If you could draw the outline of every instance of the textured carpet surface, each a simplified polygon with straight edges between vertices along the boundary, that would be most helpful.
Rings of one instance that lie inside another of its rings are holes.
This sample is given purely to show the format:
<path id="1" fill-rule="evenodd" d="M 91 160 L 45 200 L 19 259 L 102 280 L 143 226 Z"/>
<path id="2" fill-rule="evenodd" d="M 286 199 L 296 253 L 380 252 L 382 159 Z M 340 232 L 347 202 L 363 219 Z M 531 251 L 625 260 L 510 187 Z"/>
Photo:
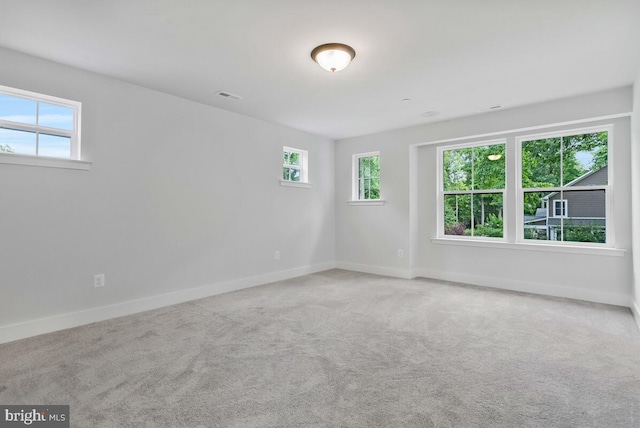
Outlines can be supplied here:
<path id="1" fill-rule="evenodd" d="M 628 309 L 426 280 L 402 280 L 338 270 L 333 270 L 19 341 L 0 345 L 0 404 L 70 404 L 72 427 L 584 427 L 640 427 L 640 336 Z"/>

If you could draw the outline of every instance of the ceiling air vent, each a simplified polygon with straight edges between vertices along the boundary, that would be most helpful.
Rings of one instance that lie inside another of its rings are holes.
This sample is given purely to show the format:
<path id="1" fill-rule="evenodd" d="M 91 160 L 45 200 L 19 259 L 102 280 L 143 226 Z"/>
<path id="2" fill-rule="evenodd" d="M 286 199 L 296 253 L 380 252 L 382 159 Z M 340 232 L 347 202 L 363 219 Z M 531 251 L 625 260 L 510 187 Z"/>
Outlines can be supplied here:
<path id="1" fill-rule="evenodd" d="M 241 100 L 242 98 L 243 97 L 223 91 L 220 91 L 215 94 L 217 95 L 224 98 L 236 100 Z"/>

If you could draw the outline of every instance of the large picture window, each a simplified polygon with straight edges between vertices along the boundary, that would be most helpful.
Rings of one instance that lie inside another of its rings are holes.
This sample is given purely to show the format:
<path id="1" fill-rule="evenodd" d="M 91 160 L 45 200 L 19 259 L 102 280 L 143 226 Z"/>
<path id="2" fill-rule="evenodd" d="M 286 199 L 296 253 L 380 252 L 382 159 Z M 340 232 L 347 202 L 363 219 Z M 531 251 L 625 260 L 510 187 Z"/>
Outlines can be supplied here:
<path id="1" fill-rule="evenodd" d="M 462 240 L 499 240 L 506 243 L 594 247 L 613 247 L 613 235 L 608 217 L 611 209 L 610 147 L 612 143 L 613 126 L 607 125 L 522 136 L 510 135 L 501 140 L 489 141 L 438 148 L 438 237 Z M 505 224 L 516 225 L 508 229 Z"/>
<path id="2" fill-rule="evenodd" d="M 517 140 L 521 167 L 519 197 L 523 214 L 522 239 L 526 241 L 542 241 L 596 243 L 603 244 L 607 243 L 607 199 L 609 195 L 608 160 L 608 150 L 610 135 L 610 128 L 595 129 L 524 137 Z"/>
<path id="3" fill-rule="evenodd" d="M 458 236 L 504 238 L 504 220 L 505 162 L 505 142 L 501 141 L 486 142 L 478 145 L 450 148 L 440 148 L 440 153 L 442 177 L 442 209 L 443 227 L 442 234 L 448 236 Z"/>

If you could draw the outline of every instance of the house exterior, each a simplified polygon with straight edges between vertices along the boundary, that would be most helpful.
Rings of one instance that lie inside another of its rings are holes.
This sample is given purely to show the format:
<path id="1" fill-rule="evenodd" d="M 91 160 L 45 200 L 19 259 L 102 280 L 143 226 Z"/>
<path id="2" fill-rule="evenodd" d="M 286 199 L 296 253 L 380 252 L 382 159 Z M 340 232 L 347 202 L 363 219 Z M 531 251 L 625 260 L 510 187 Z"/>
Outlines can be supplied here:
<path id="1" fill-rule="evenodd" d="M 606 206 L 605 191 L 600 189 L 588 190 L 565 190 L 561 192 L 552 192 L 542 198 L 542 207 L 537 209 L 534 216 L 525 216 L 524 226 L 525 230 L 525 236 L 531 239 L 552 240 L 562 240 L 561 234 L 562 226 L 566 229 L 573 227 L 590 227 L 603 233 L 606 226 Z M 605 166 L 597 170 L 586 173 L 566 185 L 567 187 L 576 186 L 599 186 L 608 184 L 608 167 Z"/>

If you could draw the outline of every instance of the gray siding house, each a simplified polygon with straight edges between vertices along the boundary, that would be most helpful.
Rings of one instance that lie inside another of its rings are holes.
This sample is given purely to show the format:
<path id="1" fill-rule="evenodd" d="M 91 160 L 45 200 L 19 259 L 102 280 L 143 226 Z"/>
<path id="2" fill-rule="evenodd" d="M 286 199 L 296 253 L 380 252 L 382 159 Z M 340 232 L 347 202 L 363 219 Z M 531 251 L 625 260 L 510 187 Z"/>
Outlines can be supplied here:
<path id="1" fill-rule="evenodd" d="M 569 227 L 574 226 L 587 226 L 605 229 L 606 221 L 606 204 L 605 191 L 601 189 L 587 190 L 572 190 L 568 189 L 561 192 L 552 192 L 542 198 L 542 207 L 537 209 L 534 216 L 525 216 L 524 226 L 526 231 L 535 231 L 536 239 L 560 240 L 561 226 Z M 608 181 L 608 166 L 588 172 L 569 183 L 565 186 L 593 186 L 606 185 Z"/>

